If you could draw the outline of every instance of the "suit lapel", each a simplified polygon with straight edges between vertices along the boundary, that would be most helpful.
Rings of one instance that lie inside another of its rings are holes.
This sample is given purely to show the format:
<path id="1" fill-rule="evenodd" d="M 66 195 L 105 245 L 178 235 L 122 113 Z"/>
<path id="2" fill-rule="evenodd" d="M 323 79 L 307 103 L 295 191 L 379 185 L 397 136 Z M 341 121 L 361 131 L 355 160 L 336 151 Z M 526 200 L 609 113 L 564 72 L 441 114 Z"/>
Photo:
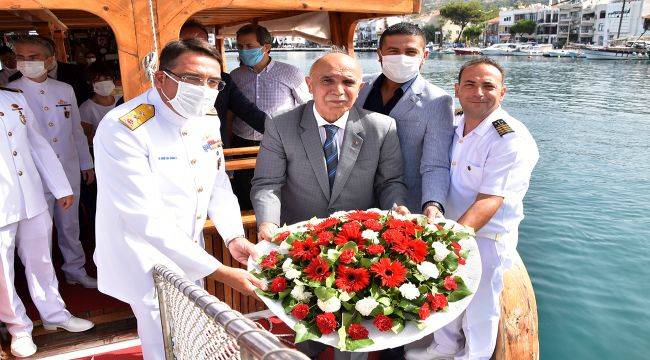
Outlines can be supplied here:
<path id="1" fill-rule="evenodd" d="M 398 102 L 392 110 L 389 115 L 390 116 L 396 119 L 402 118 L 406 114 L 414 108 L 420 101 L 420 96 L 422 92 L 423 84 L 424 80 L 421 75 L 418 75 L 416 79 L 407 91 Z"/>
<path id="2" fill-rule="evenodd" d="M 339 151 L 339 158 L 336 175 L 330 200 L 331 205 L 341 193 L 354 167 L 361 148 L 363 143 L 363 139 L 360 135 L 364 129 L 360 119 L 360 116 L 355 107 L 351 107 L 341 148 Z"/>
<path id="3" fill-rule="evenodd" d="M 302 129 L 301 138 L 305 151 L 324 195 L 328 200 L 330 197 L 330 193 L 329 184 L 323 150 L 322 144 L 318 130 L 317 122 L 313 113 L 313 102 L 309 102 L 305 106 L 300 124 Z"/>

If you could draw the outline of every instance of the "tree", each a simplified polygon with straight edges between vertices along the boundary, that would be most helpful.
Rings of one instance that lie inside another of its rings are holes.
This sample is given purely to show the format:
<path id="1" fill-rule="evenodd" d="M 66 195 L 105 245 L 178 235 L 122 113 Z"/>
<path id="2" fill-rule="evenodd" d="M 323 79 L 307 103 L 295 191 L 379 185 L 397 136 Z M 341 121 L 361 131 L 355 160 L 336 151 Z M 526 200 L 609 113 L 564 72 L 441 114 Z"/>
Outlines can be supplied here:
<path id="1" fill-rule="evenodd" d="M 436 38 L 436 33 L 437 31 L 441 31 L 441 29 L 436 27 L 433 25 L 426 25 L 422 27 L 423 32 L 425 33 L 425 37 L 426 43 L 433 42 L 435 42 Z"/>
<path id="2" fill-rule="evenodd" d="M 474 39 L 478 39 L 483 32 L 483 27 L 476 25 L 472 26 L 467 26 L 463 32 L 463 36 L 466 42 L 470 42 Z"/>
<path id="3" fill-rule="evenodd" d="M 459 1 L 453 2 L 443 6 L 440 10 L 440 15 L 448 19 L 453 23 L 461 27 L 458 37 L 456 42 L 460 41 L 461 36 L 463 36 L 464 30 L 469 23 L 479 23 L 486 20 L 486 17 L 488 13 L 480 2 L 476 0 L 474 0 L 467 2 Z"/>
<path id="4" fill-rule="evenodd" d="M 521 34 L 525 33 L 529 35 L 534 33 L 536 29 L 536 25 L 535 21 L 531 20 L 521 20 L 517 22 L 517 23 L 510 27 L 509 31 L 511 35 L 516 36 L 517 34 Z"/>

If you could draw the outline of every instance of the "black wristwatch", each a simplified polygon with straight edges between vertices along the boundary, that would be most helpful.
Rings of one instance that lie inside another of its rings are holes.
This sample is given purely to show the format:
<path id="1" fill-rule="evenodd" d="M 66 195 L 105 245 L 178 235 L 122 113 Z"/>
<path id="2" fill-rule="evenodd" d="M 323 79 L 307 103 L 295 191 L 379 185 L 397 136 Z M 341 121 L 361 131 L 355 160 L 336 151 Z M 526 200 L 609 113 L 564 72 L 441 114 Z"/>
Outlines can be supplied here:
<path id="1" fill-rule="evenodd" d="M 424 204 L 422 207 L 422 213 L 428 206 L 432 205 L 438 208 L 443 215 L 445 211 L 444 208 L 439 202 L 435 201 L 429 201 L 425 203 Z"/>

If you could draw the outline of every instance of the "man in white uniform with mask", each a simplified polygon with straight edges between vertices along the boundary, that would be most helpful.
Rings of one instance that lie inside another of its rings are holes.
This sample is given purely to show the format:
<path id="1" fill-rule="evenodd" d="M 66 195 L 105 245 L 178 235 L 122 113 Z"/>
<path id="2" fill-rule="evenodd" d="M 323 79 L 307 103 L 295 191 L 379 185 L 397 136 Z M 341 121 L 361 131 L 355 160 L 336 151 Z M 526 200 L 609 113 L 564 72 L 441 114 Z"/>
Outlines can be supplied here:
<path id="1" fill-rule="evenodd" d="M 461 224 L 475 229 L 482 265 L 482 274 L 477 292 L 464 313 L 451 323 L 434 333 L 425 346 L 411 349 L 406 354 L 407 360 L 460 359 L 491 359 L 496 343 L 500 313 L 499 297 L 503 287 L 503 273 L 511 264 L 511 258 L 518 241 L 518 227 L 523 217 L 523 199 L 528 189 L 532 172 L 539 158 L 537 145 L 525 125 L 507 113 L 500 105 L 506 93 L 503 68 L 490 58 L 479 58 L 465 63 L 460 69 L 455 91 L 463 110 L 454 138 L 452 150 L 451 184 L 447 200 L 447 216 Z"/>
<path id="2" fill-rule="evenodd" d="M 12 82 L 7 86 L 22 90 L 27 102 L 34 112 L 36 124 L 55 152 L 64 169 L 74 194 L 74 203 L 69 210 L 62 209 L 55 201 L 55 196 L 45 188 L 45 196 L 57 230 L 57 238 L 64 260 L 63 269 L 67 282 L 73 284 L 78 283 L 88 288 L 96 288 L 96 280 L 88 276 L 84 267 L 86 260 L 84 251 L 80 241 L 79 214 L 78 215 L 81 176 L 89 184 L 94 181 L 93 163 L 89 150 L 87 140 L 80 123 L 80 117 L 74 92 L 70 85 L 48 77 L 47 70 L 56 60 L 50 43 L 44 39 L 37 36 L 25 36 L 15 40 L 14 45 L 17 61 L 17 67 L 24 76 Z"/>
<path id="3" fill-rule="evenodd" d="M 92 322 L 74 317 L 65 309 L 65 305 L 58 291 L 58 283 L 51 260 L 50 245 L 52 223 L 43 194 L 43 184 L 56 198 L 57 204 L 67 212 L 73 203 L 73 195 L 62 167 L 49 144 L 39 133 L 33 114 L 19 90 L 0 88 L 0 179 L 0 322 L 7 323 L 7 328 L 12 337 L 11 351 L 14 356 L 21 357 L 31 356 L 37 351 L 31 337 L 33 324 L 26 314 L 25 308 L 14 287 L 14 255 L 16 248 L 25 268 L 26 276 L 31 297 L 39 312 L 45 328 L 53 330 L 59 327 L 75 332 L 87 330 L 93 326 Z"/>
<path id="4" fill-rule="evenodd" d="M 99 125 L 94 141 L 98 183 L 96 230 L 97 245 L 94 259 L 98 268 L 98 283 L 100 291 L 130 304 L 136 316 L 145 360 L 164 359 L 163 341 L 159 309 L 152 276 L 153 265 L 161 264 L 194 281 L 210 276 L 248 295 L 253 295 L 255 286 L 263 286 L 261 282 L 245 270 L 224 266 L 201 247 L 203 228 L 208 214 L 234 258 L 245 264 L 250 255 L 257 257 L 253 245 L 245 238 L 238 204 L 226 173 L 220 131 L 220 123 L 213 106 L 219 90 L 225 84 L 221 81 L 220 56 L 216 49 L 202 39 L 174 40 L 162 50 L 159 61 L 160 70 L 155 73 L 155 87 L 109 112 Z"/>

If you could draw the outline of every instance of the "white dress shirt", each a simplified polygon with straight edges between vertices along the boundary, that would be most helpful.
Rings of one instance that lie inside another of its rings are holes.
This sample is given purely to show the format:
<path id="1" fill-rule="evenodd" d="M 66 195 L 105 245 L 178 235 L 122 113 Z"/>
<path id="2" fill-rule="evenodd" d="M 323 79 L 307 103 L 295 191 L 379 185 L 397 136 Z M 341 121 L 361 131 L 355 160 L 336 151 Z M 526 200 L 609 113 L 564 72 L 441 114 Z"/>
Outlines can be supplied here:
<path id="1" fill-rule="evenodd" d="M 194 281 L 203 278 L 216 270 L 221 263 L 205 251 L 201 244 L 207 213 L 223 239 L 227 241 L 244 235 L 239 206 L 226 173 L 220 134 L 220 120 L 213 115 L 186 120 L 174 112 L 164 103 L 156 89 L 151 89 L 109 112 L 100 123 L 94 141 L 98 190 L 96 226 L 96 250 L 94 259 L 98 269 L 98 286 L 101 291 L 129 303 L 140 301 L 153 287 L 151 272 L 153 265 L 162 264 Z M 155 115 L 133 131 L 120 122 L 119 118 L 129 113 L 140 104 L 152 104 L 155 108 Z"/>
<path id="2" fill-rule="evenodd" d="M 498 108 L 469 133 L 463 137 L 465 121 L 462 117 L 454 135 L 451 159 L 451 183 L 447 201 L 446 216 L 454 220 L 459 219 L 474 202 L 479 193 L 504 197 L 502 205 L 490 221 L 477 232 L 477 236 L 490 238 L 498 241 L 501 238 L 513 238 L 504 236 L 512 232 L 516 233 L 520 222 L 523 218 L 523 199 L 528 188 L 532 171 L 538 160 L 539 155 L 536 143 L 525 126 L 502 109 Z M 500 136 L 492 122 L 503 119 L 513 131 Z M 516 242 L 507 246 L 516 246 Z"/>
<path id="3" fill-rule="evenodd" d="M 349 115 L 349 111 L 346 111 L 339 119 L 332 123 L 329 122 L 322 117 L 318 112 L 314 103 L 313 108 L 313 112 L 318 124 L 319 133 L 323 146 L 325 142 L 327 134 L 326 135 L 325 125 L 334 125 L 339 128 L 334 137 L 337 147 L 337 158 L 340 158 L 341 149 L 345 132 L 346 123 Z"/>
<path id="4" fill-rule="evenodd" d="M 42 179 L 49 190 L 57 199 L 73 194 L 62 167 L 48 143 L 40 134 L 35 124 L 35 117 L 21 94 L 0 89 L 0 156 L 2 160 L 0 164 L 0 227 L 19 221 L 26 218 L 31 218 L 47 210 L 47 206 L 44 196 Z"/>

